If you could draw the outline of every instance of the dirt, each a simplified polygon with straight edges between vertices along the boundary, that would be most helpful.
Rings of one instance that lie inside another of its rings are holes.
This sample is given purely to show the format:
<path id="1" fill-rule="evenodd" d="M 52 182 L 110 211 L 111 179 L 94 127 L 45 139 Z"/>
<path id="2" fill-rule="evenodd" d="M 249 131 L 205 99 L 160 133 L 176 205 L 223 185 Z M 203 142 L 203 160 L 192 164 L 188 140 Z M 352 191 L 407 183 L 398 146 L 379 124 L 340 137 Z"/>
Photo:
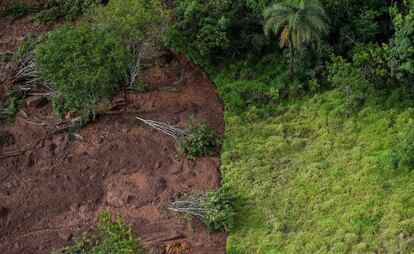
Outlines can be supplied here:
<path id="1" fill-rule="evenodd" d="M 219 135 L 224 132 L 223 105 L 218 96 L 214 85 L 200 68 L 190 63 L 182 57 L 176 57 L 168 64 L 148 70 L 145 81 L 149 86 L 149 93 L 127 92 L 127 101 L 78 131 L 78 138 L 73 140 L 70 135 L 54 131 L 27 119 L 44 119 L 49 123 L 54 121 L 50 103 L 25 108 L 16 117 L 13 123 L 0 123 L 0 253 L 47 253 L 70 243 L 74 236 L 81 232 L 88 231 L 96 224 L 96 213 L 108 209 L 114 214 L 121 215 L 139 237 L 146 248 L 154 253 L 225 253 L 226 234 L 220 233 L 209 233 L 204 225 L 197 220 L 188 221 L 168 210 L 169 203 L 185 193 L 218 187 L 220 183 L 220 160 L 218 154 L 190 161 L 180 156 L 176 142 L 167 136 L 152 129 L 137 121 L 135 117 L 160 121 L 186 128 L 190 121 L 209 124 Z M 7 31 L 15 31 L 10 34 L 3 29 L 0 33 L 0 50 L 14 50 L 18 36 L 23 36 L 28 32 L 40 32 L 35 28 L 19 31 L 20 23 L 16 23 Z M 0 81 L 7 74 L 6 65 L 0 65 Z M 124 95 L 118 94 L 112 101 L 121 101 Z M 0 18 L 0 26 L 5 23 L 4 18 Z"/>

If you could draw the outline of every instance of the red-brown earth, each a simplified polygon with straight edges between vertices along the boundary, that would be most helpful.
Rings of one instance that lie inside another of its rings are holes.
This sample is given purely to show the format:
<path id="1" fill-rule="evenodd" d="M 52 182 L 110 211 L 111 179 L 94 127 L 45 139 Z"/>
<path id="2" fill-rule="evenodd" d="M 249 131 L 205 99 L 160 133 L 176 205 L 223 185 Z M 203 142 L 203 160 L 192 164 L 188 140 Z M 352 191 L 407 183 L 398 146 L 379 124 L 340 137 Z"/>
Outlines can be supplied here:
<path id="1" fill-rule="evenodd" d="M 13 122 L 0 124 L 0 253 L 47 253 L 70 243 L 74 235 L 90 230 L 96 223 L 96 213 L 108 209 L 114 214 L 121 215 L 139 237 L 146 248 L 154 253 L 224 253 L 226 237 L 223 233 L 209 233 L 204 225 L 196 220 L 188 221 L 168 210 L 169 204 L 181 195 L 193 191 L 202 191 L 220 186 L 220 160 L 218 155 L 200 158 L 192 162 L 179 156 L 176 142 L 167 136 L 154 130 L 137 121 L 135 117 L 160 121 L 186 128 L 190 120 L 208 124 L 221 135 L 224 131 L 223 106 L 218 96 L 214 85 L 200 68 L 188 62 L 182 57 L 175 57 L 171 62 L 159 67 L 153 67 L 147 72 L 145 80 L 149 85 L 149 92 L 141 93 L 127 92 L 127 103 L 111 109 L 109 113 L 99 116 L 97 120 L 78 131 L 79 139 L 71 140 L 68 134 L 56 132 L 53 128 L 54 119 L 50 104 L 34 107 L 27 106 L 18 113 Z M 27 18 L 19 20 L 9 25 L 9 17 L 2 17 L 0 21 L 0 51 L 14 50 L 26 33 L 48 30 L 52 28 L 33 26 Z M 0 64 L 0 99 L 5 101 L 5 80 L 14 67 L 9 64 Z M 111 100 L 118 102 L 124 97 L 120 94 Z"/>

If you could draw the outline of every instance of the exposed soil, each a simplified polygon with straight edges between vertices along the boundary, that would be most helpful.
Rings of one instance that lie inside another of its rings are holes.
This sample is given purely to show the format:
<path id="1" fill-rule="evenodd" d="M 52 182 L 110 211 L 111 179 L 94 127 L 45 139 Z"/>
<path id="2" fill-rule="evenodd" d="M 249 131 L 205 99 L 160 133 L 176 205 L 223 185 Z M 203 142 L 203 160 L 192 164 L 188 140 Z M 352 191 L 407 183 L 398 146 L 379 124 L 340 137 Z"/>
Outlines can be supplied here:
<path id="1" fill-rule="evenodd" d="M 207 123 L 220 134 L 224 132 L 223 106 L 212 83 L 200 68 L 187 62 L 183 57 L 175 57 L 167 66 L 150 68 L 146 76 L 146 81 L 150 86 L 150 91 L 145 93 L 127 93 L 127 103 L 112 109 L 111 113 L 101 116 L 93 123 L 79 130 L 80 139 L 72 140 L 64 133 L 57 133 L 49 128 L 35 124 L 27 119 L 42 119 L 49 123 L 54 121 L 49 104 L 38 107 L 27 107 L 18 114 L 14 122 L 0 124 L 0 253 L 48 253 L 69 243 L 74 235 L 89 230 L 96 222 L 96 213 L 107 209 L 124 217 L 126 221 L 141 238 L 143 245 L 154 253 L 224 253 L 226 236 L 222 233 L 210 234 L 202 223 L 196 220 L 189 222 L 168 210 L 168 205 L 179 196 L 190 191 L 201 191 L 220 186 L 220 162 L 218 155 L 189 161 L 177 155 L 177 144 L 170 138 L 134 120 L 135 116 L 170 123 L 185 129 L 191 119 L 196 122 Z M 24 30 L 20 33 L 20 23 L 16 22 L 11 34 L 2 30 L 0 34 L 0 50 L 13 50 L 15 46 L 13 42 L 17 35 L 22 36 L 33 29 Z M 9 73 L 7 64 L 0 66 L 0 82 Z M 121 94 L 112 101 L 121 101 Z M 0 26 L 5 23 L 4 18 L 0 18 Z"/>

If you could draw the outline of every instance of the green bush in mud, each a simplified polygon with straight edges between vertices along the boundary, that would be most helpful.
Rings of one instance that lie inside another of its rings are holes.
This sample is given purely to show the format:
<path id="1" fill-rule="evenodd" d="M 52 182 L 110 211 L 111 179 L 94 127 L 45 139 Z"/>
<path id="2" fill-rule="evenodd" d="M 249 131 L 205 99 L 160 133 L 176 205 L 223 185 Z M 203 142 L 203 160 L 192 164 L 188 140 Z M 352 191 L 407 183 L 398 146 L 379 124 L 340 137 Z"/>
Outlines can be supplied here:
<path id="1" fill-rule="evenodd" d="M 112 95 L 117 90 L 118 86 L 117 82 L 125 78 L 128 64 L 131 62 L 132 57 L 123 43 L 115 36 L 107 31 L 85 25 L 73 27 L 63 27 L 51 33 L 47 39 L 36 47 L 35 52 L 36 63 L 42 79 L 49 81 L 56 90 L 59 96 L 55 96 L 59 102 L 58 104 L 54 103 L 56 109 L 60 109 L 57 113 L 61 115 L 67 111 L 71 111 L 94 112 L 97 104 L 102 98 Z"/>
<path id="2" fill-rule="evenodd" d="M 141 239 L 134 235 L 131 228 L 125 224 L 121 218 L 113 219 L 109 212 L 104 212 L 98 216 L 99 224 L 96 229 L 96 237 L 92 237 L 85 234 L 74 239 L 73 244 L 62 249 L 52 253 L 57 254 L 106 254 L 110 253 L 115 254 L 142 254 L 146 253 L 139 241 Z"/>
<path id="3" fill-rule="evenodd" d="M 183 151 L 190 160 L 193 160 L 200 156 L 206 156 L 213 152 L 217 148 L 220 143 L 220 139 L 208 125 L 201 125 L 191 130 L 189 135 L 183 138 L 180 142 L 181 147 Z"/>

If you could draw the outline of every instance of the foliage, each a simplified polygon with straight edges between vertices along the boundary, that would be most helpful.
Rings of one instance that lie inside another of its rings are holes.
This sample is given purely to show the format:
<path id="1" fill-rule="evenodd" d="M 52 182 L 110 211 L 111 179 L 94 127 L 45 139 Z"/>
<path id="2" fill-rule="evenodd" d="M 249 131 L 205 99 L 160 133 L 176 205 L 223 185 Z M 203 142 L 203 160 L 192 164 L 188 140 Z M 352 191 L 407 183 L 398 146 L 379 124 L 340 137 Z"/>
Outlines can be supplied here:
<path id="1" fill-rule="evenodd" d="M 291 1 L 287 0 L 279 3 L 275 3 L 265 10 L 264 15 L 265 22 L 264 27 L 265 34 L 268 35 L 271 33 L 275 35 L 279 35 L 279 44 L 280 48 L 288 47 L 290 51 L 289 76 L 291 81 L 293 80 L 295 51 L 296 50 L 309 46 L 318 47 L 321 43 L 321 37 L 328 33 L 328 19 L 323 8 L 318 0 L 309 0 Z"/>
<path id="2" fill-rule="evenodd" d="M 169 19 L 169 15 L 168 11 L 164 10 L 159 1 L 153 0 L 112 0 L 105 6 L 99 6 L 96 8 L 92 9 L 87 13 L 88 19 L 110 31 L 113 31 L 122 39 L 127 42 L 145 43 L 154 44 L 158 43 L 168 27 Z"/>
<path id="3" fill-rule="evenodd" d="M 14 115 L 18 112 L 19 108 L 23 106 L 25 102 L 25 95 L 23 91 L 19 90 L 12 90 L 8 92 L 8 98 L 9 96 L 7 110 L 8 119 L 11 120 L 13 119 Z"/>
<path id="4" fill-rule="evenodd" d="M 349 113 L 352 113 L 360 109 L 363 104 L 365 100 L 366 92 L 370 84 L 364 78 L 364 74 L 360 68 L 356 68 L 350 63 L 346 61 L 341 57 L 335 57 L 332 64 L 328 68 L 329 75 L 328 76 L 328 81 L 335 87 L 340 88 L 344 95 L 346 99 L 347 108 L 349 109 Z"/>
<path id="5" fill-rule="evenodd" d="M 395 164 L 397 167 L 405 169 L 414 170 L 414 130 L 410 129 L 393 151 L 393 155 Z"/>
<path id="6" fill-rule="evenodd" d="M 344 103 L 343 93 L 336 89 L 331 91 L 283 104 L 274 109 L 272 115 L 246 122 L 245 115 L 239 115 L 227 110 L 225 115 L 226 131 L 222 151 L 222 183 L 230 188 L 231 192 L 240 194 L 244 202 L 235 204 L 240 206 L 235 227 L 228 236 L 227 245 L 228 253 L 372 253 L 376 252 L 393 253 L 409 253 L 412 249 L 412 225 L 414 221 L 413 171 L 398 173 L 386 161 L 399 136 L 413 123 L 414 112 L 412 108 L 403 108 L 398 111 L 395 105 L 387 109 L 383 106 L 388 99 L 382 97 L 376 105 L 369 100 L 361 110 L 347 118 L 343 117 L 346 107 Z M 399 99 L 394 103 L 403 103 Z"/>
<path id="7" fill-rule="evenodd" d="M 366 80 L 378 84 L 385 82 L 390 76 L 390 71 L 387 64 L 388 56 L 388 46 L 385 44 L 380 45 L 372 43 L 366 44 L 358 44 L 351 50 L 352 59 L 354 66 L 358 68 L 362 71 L 363 77 Z"/>
<path id="8" fill-rule="evenodd" d="M 231 0 L 213 1 L 191 0 L 176 0 L 173 12 L 174 23 L 168 34 L 168 41 L 171 48 L 177 52 L 186 54 L 187 57 L 199 64 L 207 65 L 218 61 L 226 57 L 233 57 L 242 53 L 249 52 L 259 52 L 268 42 L 262 33 L 261 14 L 268 1 L 264 0 Z"/>
<path id="9" fill-rule="evenodd" d="M 189 159 L 194 160 L 199 156 L 203 156 L 210 155 L 212 151 L 214 151 L 218 146 L 220 142 L 220 139 L 208 125 L 203 124 L 194 128 L 189 132 L 191 133 L 180 140 L 180 144 L 183 151 Z"/>
<path id="10" fill-rule="evenodd" d="M 50 23 L 55 21 L 61 18 L 64 18 L 69 21 L 73 21 L 76 17 L 83 13 L 92 6 L 95 6 L 101 3 L 101 0 L 64 0 L 62 1 L 48 1 L 45 5 L 42 11 L 37 14 L 33 17 L 33 20 L 38 22 L 45 23 Z"/>
<path id="11" fill-rule="evenodd" d="M 105 254 L 111 253 L 114 254 L 144 254 L 145 252 L 143 248 L 139 243 L 139 239 L 133 234 L 132 229 L 125 224 L 122 219 L 118 217 L 114 220 L 109 212 L 105 212 L 99 215 L 99 224 L 96 229 L 98 237 L 90 237 L 85 234 L 79 237 L 76 237 L 72 245 L 63 248 L 54 254 Z"/>
<path id="12" fill-rule="evenodd" d="M 26 4 L 20 2 L 20 1 L 14 0 L 11 6 L 11 7 L 3 11 L 6 13 L 11 13 L 13 20 L 16 20 L 34 12 L 39 10 L 41 7 L 41 5 L 35 2 L 31 2 L 31 1 Z"/>
<path id="13" fill-rule="evenodd" d="M 131 60 L 131 56 L 122 42 L 110 32 L 93 27 L 82 25 L 74 27 L 63 27 L 51 33 L 46 41 L 38 45 L 35 51 L 36 61 L 41 74 L 42 78 L 51 82 L 60 95 L 58 99 L 63 105 L 59 107 L 64 111 L 73 110 L 90 112 L 94 112 L 97 103 L 103 98 L 112 95 L 117 87 L 117 82 L 123 79 L 126 73 L 127 67 Z"/>
<path id="14" fill-rule="evenodd" d="M 379 41 L 386 42 L 390 36 L 392 29 L 390 22 L 389 11 L 389 1 L 385 0 L 368 0 L 364 1 L 354 0 L 343 1 L 339 0 L 321 0 L 322 3 L 331 21 L 331 29 L 329 37 L 329 40 L 339 54 L 340 53 L 345 52 L 357 43 L 367 43 L 371 41 Z"/>
<path id="15" fill-rule="evenodd" d="M 164 43 L 163 38 L 170 25 L 170 13 L 162 7 L 160 1 L 156 0 L 114 0 L 109 2 L 106 6 L 101 6 L 91 9 L 87 14 L 88 19 L 96 25 L 114 33 L 128 46 L 130 51 L 134 56 L 134 61 L 129 64 L 128 69 L 128 74 L 126 82 L 126 88 L 135 90 L 145 88 L 136 83 L 142 70 L 142 65 L 151 58 L 150 54 L 153 49 L 161 47 Z"/>
<path id="16" fill-rule="evenodd" d="M 280 34 L 279 44 L 281 48 L 288 47 L 298 49 L 315 43 L 320 44 L 321 40 L 321 36 L 328 32 L 328 19 L 323 8 L 318 0 L 301 0 L 299 1 L 286 1 L 274 4 L 265 10 L 264 15 L 265 22 L 264 29 L 266 34 L 272 33 L 276 35 Z"/>
<path id="17" fill-rule="evenodd" d="M 391 69 L 392 75 L 401 80 L 414 77 L 414 4 L 411 4 L 409 12 L 405 15 L 398 13 L 394 19 L 394 24 L 396 32 L 390 43 L 390 49 L 389 64 Z"/>
<path id="18" fill-rule="evenodd" d="M 204 193 L 194 193 L 186 195 L 174 202 L 169 209 L 187 215 L 196 217 L 205 223 L 210 232 L 230 232 L 234 225 L 235 209 L 234 204 L 235 200 L 233 196 L 226 187 L 214 190 L 211 190 Z"/>
<path id="19" fill-rule="evenodd" d="M 209 230 L 213 232 L 219 231 L 230 232 L 234 225 L 235 210 L 234 205 L 234 198 L 227 188 L 221 188 L 216 190 L 210 190 L 207 194 L 207 198 L 204 203 L 204 206 L 207 211 L 207 215 L 205 219 L 205 222 Z"/>

